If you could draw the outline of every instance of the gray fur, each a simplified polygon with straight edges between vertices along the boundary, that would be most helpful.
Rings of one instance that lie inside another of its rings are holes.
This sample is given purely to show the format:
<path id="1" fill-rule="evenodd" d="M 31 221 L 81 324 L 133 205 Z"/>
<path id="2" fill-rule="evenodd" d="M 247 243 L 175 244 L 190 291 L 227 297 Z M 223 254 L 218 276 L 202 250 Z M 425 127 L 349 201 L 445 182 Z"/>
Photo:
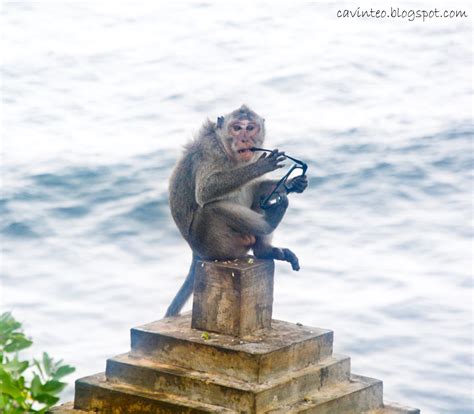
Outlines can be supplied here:
<path id="1" fill-rule="evenodd" d="M 227 134 L 228 124 L 236 119 L 253 121 L 259 123 L 260 133 L 255 138 L 254 146 L 262 146 L 265 134 L 264 120 L 244 104 L 243 106 L 220 120 L 218 125 L 210 121 L 205 122 L 195 139 L 185 146 L 183 155 L 177 164 L 170 179 L 169 194 L 171 213 L 181 233 L 193 251 L 193 263 L 185 283 L 169 308 L 166 316 L 173 316 L 179 312 L 191 293 L 189 287 L 194 277 L 194 265 L 197 257 L 209 260 L 233 259 L 246 256 L 249 252 L 250 246 L 243 245 L 240 237 L 251 235 L 256 237 L 254 252 L 255 256 L 289 261 L 295 270 L 299 269 L 298 261 L 295 255 L 287 249 L 274 248 L 270 245 L 271 235 L 280 222 L 288 206 L 287 194 L 281 194 L 282 203 L 263 212 L 259 207 L 259 200 L 271 190 L 273 181 L 262 180 L 263 175 L 280 167 L 284 158 L 283 154 L 277 151 L 269 156 L 255 154 L 248 162 L 237 161 L 226 153 L 226 143 L 233 138 Z"/>

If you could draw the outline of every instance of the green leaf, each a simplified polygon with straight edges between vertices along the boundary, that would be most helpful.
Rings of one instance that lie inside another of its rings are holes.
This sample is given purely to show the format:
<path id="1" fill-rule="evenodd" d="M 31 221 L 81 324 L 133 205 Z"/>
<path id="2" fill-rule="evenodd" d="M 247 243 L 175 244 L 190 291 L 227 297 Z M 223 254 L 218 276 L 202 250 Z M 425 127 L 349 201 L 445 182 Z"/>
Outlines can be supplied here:
<path id="1" fill-rule="evenodd" d="M 75 368 L 71 366 L 67 365 L 62 365 L 64 366 L 60 366 L 54 374 L 53 379 L 55 379 L 57 380 L 61 378 L 74 372 L 75 370 Z"/>
<path id="2" fill-rule="evenodd" d="M 51 376 L 52 370 L 52 364 L 53 366 L 52 360 L 46 352 L 43 352 L 43 363 L 44 371 L 47 376 Z"/>
<path id="3" fill-rule="evenodd" d="M 21 391 L 13 385 L 11 384 L 0 383 L 0 394 L 3 394 L 11 396 L 13 398 L 17 398 L 21 396 Z"/>
<path id="4" fill-rule="evenodd" d="M 5 312 L 0 315 L 0 337 L 5 335 L 6 337 L 10 333 L 21 328 L 21 323 L 17 322 L 13 317 L 10 312 Z"/>
<path id="5" fill-rule="evenodd" d="M 55 380 L 52 380 L 48 381 L 44 384 L 42 389 L 44 393 L 53 394 L 57 394 L 61 392 L 66 386 L 67 385 L 66 383 Z"/>
<path id="6" fill-rule="evenodd" d="M 35 374 L 32 381 L 31 382 L 31 395 L 36 399 L 38 395 L 40 395 L 42 392 L 42 385 L 40 377 L 36 374 Z"/>
<path id="7" fill-rule="evenodd" d="M 40 394 L 35 397 L 36 401 L 46 404 L 50 407 L 56 404 L 60 399 L 61 398 L 48 394 Z"/>
<path id="8" fill-rule="evenodd" d="M 21 361 L 19 360 L 17 355 L 15 355 L 14 359 L 3 364 L 2 363 L 2 368 L 12 373 L 16 374 L 20 374 L 26 370 L 29 366 L 29 362 L 27 361 Z"/>
<path id="9" fill-rule="evenodd" d="M 23 333 L 12 333 L 10 336 L 8 345 L 7 343 L 4 348 L 5 352 L 16 352 L 29 347 L 31 346 L 33 342 L 27 338 L 25 337 Z"/>
<path id="10" fill-rule="evenodd" d="M 5 394 L 9 395 L 14 398 L 18 398 L 22 396 L 21 391 L 18 387 L 11 375 L 0 366 L 0 394 Z"/>
<path id="11" fill-rule="evenodd" d="M 41 364 L 38 360 L 34 359 L 33 358 L 33 363 L 36 368 L 37 368 L 39 372 L 41 377 L 44 379 L 45 377 Z"/>
<path id="12" fill-rule="evenodd" d="M 7 312 L 0 315 L 0 414 L 22 414 L 29 413 L 46 414 L 59 400 L 58 394 L 66 387 L 66 383 L 59 380 L 75 371 L 73 367 L 63 364 L 62 360 L 54 361 L 45 351 L 39 360 L 24 361 L 19 359 L 18 352 L 32 345 L 32 341 L 22 332 L 22 325 L 14 319 L 11 313 Z M 25 376 L 32 379 L 26 384 Z M 9 357 L 10 352 L 14 354 Z"/>

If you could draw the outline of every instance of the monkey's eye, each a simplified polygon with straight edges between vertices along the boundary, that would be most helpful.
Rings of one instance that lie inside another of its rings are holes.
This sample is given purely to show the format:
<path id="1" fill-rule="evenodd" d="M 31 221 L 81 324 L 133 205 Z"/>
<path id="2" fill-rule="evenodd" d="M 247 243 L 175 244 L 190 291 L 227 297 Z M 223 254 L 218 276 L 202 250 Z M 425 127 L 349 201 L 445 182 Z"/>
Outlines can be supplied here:
<path id="1" fill-rule="evenodd" d="M 246 129 L 248 130 L 246 131 L 251 131 L 255 129 L 256 128 L 252 125 L 248 125 Z"/>
<path id="2" fill-rule="evenodd" d="M 232 127 L 234 131 L 240 131 L 242 129 L 240 125 L 233 125 L 233 127 Z"/>

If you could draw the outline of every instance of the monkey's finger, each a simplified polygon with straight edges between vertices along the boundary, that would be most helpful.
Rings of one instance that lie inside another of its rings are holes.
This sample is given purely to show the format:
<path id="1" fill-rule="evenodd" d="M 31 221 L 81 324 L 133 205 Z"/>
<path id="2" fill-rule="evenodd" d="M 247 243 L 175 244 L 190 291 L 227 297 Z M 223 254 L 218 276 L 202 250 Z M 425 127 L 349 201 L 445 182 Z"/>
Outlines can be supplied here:
<path id="1" fill-rule="evenodd" d="M 285 156 L 285 152 L 283 151 L 279 151 L 278 149 L 274 149 L 270 154 L 270 156 L 275 157 Z"/>
<path id="2" fill-rule="evenodd" d="M 263 159 L 267 157 L 267 155 L 268 154 L 264 153 L 259 157 L 259 159 Z"/>
<path id="3" fill-rule="evenodd" d="M 292 190 L 296 192 L 303 192 L 307 187 L 307 185 L 296 183 L 297 184 L 292 184 Z"/>
<path id="4" fill-rule="evenodd" d="M 295 178 L 293 182 L 291 184 L 296 187 L 307 187 L 308 183 L 308 181 L 303 179 Z"/>
<path id="5" fill-rule="evenodd" d="M 302 176 L 298 176 L 298 177 L 293 178 L 292 183 L 297 184 L 303 184 L 307 185 L 308 183 L 308 182 L 307 178 Z"/>

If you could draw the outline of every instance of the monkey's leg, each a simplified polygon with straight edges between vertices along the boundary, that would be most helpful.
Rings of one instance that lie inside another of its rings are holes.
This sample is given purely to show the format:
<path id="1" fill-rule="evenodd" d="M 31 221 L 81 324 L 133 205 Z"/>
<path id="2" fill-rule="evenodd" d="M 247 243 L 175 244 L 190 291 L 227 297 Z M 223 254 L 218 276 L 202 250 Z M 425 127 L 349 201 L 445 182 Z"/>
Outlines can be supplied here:
<path id="1" fill-rule="evenodd" d="M 221 216 L 227 220 L 227 225 L 232 229 L 240 233 L 258 236 L 270 234 L 274 231 L 280 222 L 284 215 L 288 206 L 288 198 L 282 193 L 280 203 L 265 210 L 260 210 L 262 213 L 253 210 L 245 206 L 229 202 L 224 201 L 213 203 L 207 206 L 214 216 Z"/>
<path id="2" fill-rule="evenodd" d="M 190 243 L 194 251 L 204 259 L 216 259 L 220 260 L 245 256 L 256 240 L 256 237 L 270 234 L 276 227 L 283 216 L 287 204 L 273 207 L 270 211 L 263 214 L 256 212 L 245 206 L 225 201 L 219 201 L 207 205 L 197 211 L 193 223 L 191 231 L 193 235 Z"/>
<path id="3" fill-rule="evenodd" d="M 297 271 L 300 269 L 298 257 L 289 249 L 285 248 L 272 247 L 271 242 L 272 236 L 270 235 L 256 237 L 257 239 L 253 249 L 255 257 L 265 259 L 270 259 L 286 261 L 290 263 L 293 270 Z"/>
<path id="4" fill-rule="evenodd" d="M 208 206 L 215 217 L 219 216 L 226 221 L 227 226 L 236 231 L 242 234 L 256 236 L 270 234 L 276 228 L 284 214 L 286 207 L 278 209 L 276 207 L 274 211 L 263 214 L 258 213 L 247 207 L 229 202 L 221 201 Z"/>

